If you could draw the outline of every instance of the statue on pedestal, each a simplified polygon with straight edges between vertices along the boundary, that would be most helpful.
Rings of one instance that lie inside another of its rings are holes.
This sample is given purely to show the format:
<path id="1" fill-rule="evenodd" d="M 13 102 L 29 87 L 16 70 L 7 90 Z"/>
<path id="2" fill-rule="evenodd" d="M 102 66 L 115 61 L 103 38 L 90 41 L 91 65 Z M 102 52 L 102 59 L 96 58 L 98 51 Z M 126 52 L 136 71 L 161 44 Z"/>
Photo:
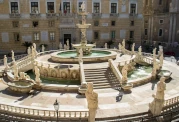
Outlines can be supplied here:
<path id="1" fill-rule="evenodd" d="M 104 46 L 105 46 L 105 49 L 109 48 L 106 46 L 108 46 L 106 42 Z"/>
<path id="2" fill-rule="evenodd" d="M 9 67 L 8 68 L 7 58 L 5 54 L 4 56 L 4 63 L 5 69 L 6 71 Z"/>
<path id="3" fill-rule="evenodd" d="M 82 10 L 82 12 L 85 12 L 85 1 L 83 1 L 80 7 Z"/>
<path id="4" fill-rule="evenodd" d="M 120 42 L 118 45 L 119 50 L 122 50 L 122 46 Z"/>
<path id="5" fill-rule="evenodd" d="M 152 113 L 154 116 L 159 115 L 160 115 L 164 104 L 164 90 L 166 90 L 166 88 L 165 77 L 161 77 L 159 82 L 157 84 L 157 90 L 156 95 L 153 95 L 154 100 L 150 103 L 149 104 L 149 109 Z"/>
<path id="6" fill-rule="evenodd" d="M 27 50 L 28 55 L 31 54 L 31 48 L 29 46 Z"/>
<path id="7" fill-rule="evenodd" d="M 62 43 L 60 41 L 59 45 L 59 49 L 60 49 L 64 48 L 62 47 Z"/>
<path id="8" fill-rule="evenodd" d="M 141 46 L 138 48 L 138 52 L 141 57 L 142 54 L 142 47 Z"/>
<path id="9" fill-rule="evenodd" d="M 45 48 L 43 44 L 42 46 L 42 52 L 46 51 L 45 50 Z"/>
<path id="10" fill-rule="evenodd" d="M 156 56 L 156 48 L 154 48 L 153 51 L 153 56 Z"/>
<path id="11" fill-rule="evenodd" d="M 163 65 L 163 59 L 164 59 L 163 55 L 163 51 L 161 51 L 159 59 L 160 61 L 160 67 L 164 66 Z"/>
<path id="12" fill-rule="evenodd" d="M 83 58 L 83 51 L 81 47 L 79 50 L 78 58 L 79 62 L 83 62 L 82 56 Z"/>
<path id="13" fill-rule="evenodd" d="M 35 76 L 36 74 L 35 80 L 38 85 L 40 85 L 41 82 L 40 77 L 40 72 L 38 67 L 36 65 L 35 68 Z"/>
<path id="14" fill-rule="evenodd" d="M 64 50 L 68 49 L 67 48 L 67 45 L 65 43 L 64 45 Z"/>
<path id="15" fill-rule="evenodd" d="M 12 61 L 16 62 L 15 61 L 14 52 L 13 50 L 11 51 L 12 55 Z"/>
<path id="16" fill-rule="evenodd" d="M 89 115 L 88 122 L 95 122 L 96 111 L 98 107 L 98 94 L 97 93 L 93 91 L 93 84 L 94 83 L 91 82 L 87 83 L 87 90 L 85 94 L 87 100 L 89 112 Z"/>
<path id="17" fill-rule="evenodd" d="M 133 43 L 132 46 L 132 51 L 134 54 L 135 48 L 135 43 Z"/>
<path id="18" fill-rule="evenodd" d="M 121 72 L 122 72 L 122 83 L 126 83 L 127 81 L 127 77 L 128 65 L 124 65 Z"/>
<path id="19" fill-rule="evenodd" d="M 123 39 L 122 44 L 122 45 L 125 50 L 125 39 Z"/>

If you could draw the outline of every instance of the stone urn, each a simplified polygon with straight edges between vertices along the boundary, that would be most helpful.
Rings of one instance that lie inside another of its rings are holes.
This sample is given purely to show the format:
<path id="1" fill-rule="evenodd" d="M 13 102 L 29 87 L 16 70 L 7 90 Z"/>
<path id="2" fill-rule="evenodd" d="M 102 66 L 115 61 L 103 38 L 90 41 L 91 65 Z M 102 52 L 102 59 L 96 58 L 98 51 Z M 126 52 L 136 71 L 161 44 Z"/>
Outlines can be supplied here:
<path id="1" fill-rule="evenodd" d="M 124 83 L 126 84 L 122 84 L 121 86 L 124 91 L 131 91 L 132 87 L 133 89 L 133 84 L 131 83 Z"/>
<path id="2" fill-rule="evenodd" d="M 160 70 L 160 71 L 157 75 L 158 78 L 163 77 L 165 77 L 166 80 L 170 78 L 172 73 L 172 72 L 168 70 Z"/>
<path id="3" fill-rule="evenodd" d="M 20 81 L 10 82 L 7 83 L 7 85 L 8 85 L 10 90 L 18 93 L 29 93 L 31 90 L 34 84 L 35 83 L 30 82 L 32 81 L 21 80 Z"/>

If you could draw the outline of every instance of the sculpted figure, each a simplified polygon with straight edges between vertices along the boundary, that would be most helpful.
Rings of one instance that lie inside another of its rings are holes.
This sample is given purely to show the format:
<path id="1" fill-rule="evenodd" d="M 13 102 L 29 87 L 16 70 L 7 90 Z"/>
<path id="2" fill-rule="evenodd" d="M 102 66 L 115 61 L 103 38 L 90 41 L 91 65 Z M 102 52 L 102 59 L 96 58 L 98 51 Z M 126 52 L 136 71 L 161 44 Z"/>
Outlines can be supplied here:
<path id="1" fill-rule="evenodd" d="M 122 50 L 122 46 L 120 42 L 118 45 L 119 50 Z"/>
<path id="2" fill-rule="evenodd" d="M 42 52 L 46 51 L 45 50 L 45 48 L 43 44 L 42 46 Z"/>
<path id="3" fill-rule="evenodd" d="M 36 65 L 35 67 L 35 74 L 36 76 L 35 80 L 39 85 L 41 83 L 40 76 L 40 72 L 38 67 Z"/>
<path id="4" fill-rule="evenodd" d="M 163 57 L 164 59 L 163 55 L 163 51 L 162 50 L 159 58 L 160 62 L 160 67 L 164 66 L 163 65 Z"/>
<path id="5" fill-rule="evenodd" d="M 13 50 L 11 51 L 12 55 L 12 61 L 15 61 L 14 52 Z"/>
<path id="6" fill-rule="evenodd" d="M 5 54 L 4 57 L 4 66 L 7 67 L 7 58 Z"/>
<path id="7" fill-rule="evenodd" d="M 85 12 L 85 1 L 83 1 L 81 5 L 82 12 Z"/>
<path id="8" fill-rule="evenodd" d="M 84 61 L 82 59 L 83 55 L 83 51 L 81 47 L 79 50 L 79 62 L 80 62 Z"/>
<path id="9" fill-rule="evenodd" d="M 128 65 L 124 65 L 124 67 L 122 69 L 122 82 L 125 83 L 127 82 L 127 75 Z"/>
<path id="10" fill-rule="evenodd" d="M 153 51 L 153 56 L 156 56 L 156 48 L 154 48 Z"/>
<path id="11" fill-rule="evenodd" d="M 157 84 L 157 90 L 156 95 L 153 95 L 154 100 L 150 103 L 149 104 L 149 109 L 153 115 L 160 115 L 164 104 L 164 90 L 166 90 L 166 88 L 165 77 L 161 77 L 159 82 Z"/>
<path id="12" fill-rule="evenodd" d="M 105 45 L 105 49 L 107 49 L 107 43 L 105 43 L 104 47 Z"/>
<path id="13" fill-rule="evenodd" d="M 122 44 L 122 45 L 125 50 L 125 39 L 123 39 Z"/>
<path id="14" fill-rule="evenodd" d="M 132 46 L 132 52 L 136 51 L 135 50 L 135 43 L 133 43 Z"/>
<path id="15" fill-rule="evenodd" d="M 64 48 L 62 47 L 62 43 L 60 41 L 59 45 L 59 49 L 60 49 Z"/>
<path id="16" fill-rule="evenodd" d="M 64 50 L 68 49 L 67 48 L 67 45 L 65 43 L 64 45 Z"/>
<path id="17" fill-rule="evenodd" d="M 142 49 L 141 45 L 138 49 L 139 56 L 140 55 L 142 55 Z"/>
<path id="18" fill-rule="evenodd" d="M 31 54 L 31 49 L 32 48 L 28 47 L 27 52 L 29 54 Z"/>
<path id="19" fill-rule="evenodd" d="M 95 119 L 96 111 L 98 107 L 98 94 L 97 93 L 93 91 L 93 83 L 91 82 L 92 83 L 88 83 L 87 86 L 87 90 L 85 94 L 87 100 L 89 112 L 89 120 L 87 121 L 91 122 L 95 122 Z"/>

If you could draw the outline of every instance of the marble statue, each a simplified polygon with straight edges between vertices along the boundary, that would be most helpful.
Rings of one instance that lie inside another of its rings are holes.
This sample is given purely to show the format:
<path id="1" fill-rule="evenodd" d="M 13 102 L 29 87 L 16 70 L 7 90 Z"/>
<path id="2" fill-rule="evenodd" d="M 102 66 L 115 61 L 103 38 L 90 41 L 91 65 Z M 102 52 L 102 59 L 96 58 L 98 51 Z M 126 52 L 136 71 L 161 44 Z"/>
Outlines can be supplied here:
<path id="1" fill-rule="evenodd" d="M 45 50 L 45 48 L 43 44 L 42 46 L 42 52 L 46 51 Z"/>
<path id="2" fill-rule="evenodd" d="M 128 65 L 124 65 L 121 72 L 122 72 L 122 82 L 125 83 L 127 82 L 127 77 Z"/>
<path id="3" fill-rule="evenodd" d="M 96 42 L 92 44 L 95 45 L 95 49 L 96 47 Z"/>
<path id="4" fill-rule="evenodd" d="M 64 45 L 64 50 L 68 49 L 67 48 L 67 45 L 65 43 Z"/>
<path id="5" fill-rule="evenodd" d="M 105 46 L 105 49 L 109 48 L 106 46 L 108 46 L 106 42 L 104 46 Z"/>
<path id="6" fill-rule="evenodd" d="M 91 82 L 87 83 L 87 90 L 85 94 L 87 100 L 89 112 L 89 115 L 88 122 L 95 122 L 96 111 L 98 107 L 98 94 L 97 93 L 93 91 L 93 84 L 94 83 Z"/>
<path id="7" fill-rule="evenodd" d="M 83 1 L 80 8 L 82 9 L 82 12 L 85 12 L 85 1 Z"/>
<path id="8" fill-rule="evenodd" d="M 153 56 L 156 56 L 156 48 L 154 48 L 153 51 Z"/>
<path id="9" fill-rule="evenodd" d="M 33 46 L 36 51 L 36 45 L 37 44 L 33 43 Z"/>
<path id="10" fill-rule="evenodd" d="M 41 82 L 40 77 L 40 72 L 38 67 L 36 65 L 35 68 L 35 76 L 36 74 L 35 80 L 38 85 L 40 85 Z"/>
<path id="11" fill-rule="evenodd" d="M 67 39 L 66 44 L 67 42 L 66 49 L 69 50 L 69 39 Z"/>
<path id="12" fill-rule="evenodd" d="M 19 76 L 18 73 L 18 69 L 17 64 L 18 63 L 14 62 L 13 69 L 14 75 L 14 79 L 17 80 L 18 80 Z"/>
<path id="13" fill-rule="evenodd" d="M 29 46 L 27 50 L 28 55 L 32 54 L 31 53 L 31 48 Z"/>
<path id="14" fill-rule="evenodd" d="M 163 51 L 161 51 L 159 59 L 160 61 L 160 67 L 164 66 L 163 65 L 163 59 L 164 59 L 163 55 Z"/>
<path id="15" fill-rule="evenodd" d="M 135 43 L 133 43 L 132 46 L 132 51 L 134 54 L 135 48 Z"/>
<path id="16" fill-rule="evenodd" d="M 153 77 L 153 79 L 156 79 L 156 74 L 157 74 L 157 64 L 156 64 L 156 59 L 155 58 L 153 58 L 153 69 L 152 69 L 152 77 Z M 154 56 L 155 57 L 155 56 Z"/>
<path id="17" fill-rule="evenodd" d="M 79 62 L 83 62 L 82 58 L 83 56 L 83 51 L 81 47 L 79 50 L 79 58 L 78 56 Z"/>
<path id="18" fill-rule="evenodd" d="M 4 60 L 5 72 L 9 67 L 7 62 L 7 58 L 5 54 L 4 56 Z"/>
<path id="19" fill-rule="evenodd" d="M 12 55 L 12 61 L 15 61 L 14 52 L 13 50 L 11 51 Z"/>
<path id="20" fill-rule="evenodd" d="M 159 82 L 157 84 L 157 88 L 156 95 L 152 95 L 154 99 L 150 104 L 149 102 L 149 109 L 154 116 L 162 114 L 161 113 L 162 109 L 164 105 L 164 99 L 165 101 L 164 96 L 164 92 L 166 89 L 165 77 L 161 77 Z"/>
<path id="21" fill-rule="evenodd" d="M 122 50 L 122 46 L 120 42 L 118 45 L 119 50 Z"/>
<path id="22" fill-rule="evenodd" d="M 21 72 L 19 73 L 20 77 L 19 79 L 25 80 L 30 79 L 30 76 L 27 75 L 27 73 Z"/>
<path id="23" fill-rule="evenodd" d="M 62 43 L 60 41 L 59 45 L 59 49 L 60 49 L 64 48 L 62 47 Z"/>
<path id="24" fill-rule="evenodd" d="M 142 47 L 141 46 L 138 48 L 138 52 L 141 57 L 142 54 Z"/>
<path id="25" fill-rule="evenodd" d="M 122 45 L 125 50 L 125 39 L 123 39 L 122 44 Z"/>
<path id="26" fill-rule="evenodd" d="M 33 43 L 32 50 L 32 57 L 36 58 L 35 57 L 37 56 L 36 45 L 37 44 Z"/>

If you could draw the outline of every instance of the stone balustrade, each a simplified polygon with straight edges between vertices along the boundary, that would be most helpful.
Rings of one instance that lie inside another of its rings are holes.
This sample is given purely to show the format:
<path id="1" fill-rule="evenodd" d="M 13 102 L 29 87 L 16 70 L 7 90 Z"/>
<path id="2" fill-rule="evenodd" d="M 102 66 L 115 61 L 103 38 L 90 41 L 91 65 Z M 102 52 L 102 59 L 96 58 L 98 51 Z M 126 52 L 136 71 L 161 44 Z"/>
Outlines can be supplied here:
<path id="1" fill-rule="evenodd" d="M 164 104 L 164 108 L 168 106 L 172 105 L 176 103 L 179 103 L 179 96 L 173 98 L 166 100 L 165 100 Z"/>
<path id="2" fill-rule="evenodd" d="M 57 115 L 56 111 L 52 110 L 40 109 L 36 109 L 25 107 L 19 107 L 10 105 L 0 104 L 0 111 L 4 111 L 9 113 L 14 114 L 24 115 L 28 117 L 29 116 L 40 116 L 45 118 L 46 116 L 46 118 L 51 117 L 52 119 L 52 117 L 56 118 Z M 87 119 L 89 115 L 89 110 L 87 109 L 70 110 L 66 110 L 60 109 L 58 112 L 59 119 L 60 118 L 85 118 Z"/>
<path id="3" fill-rule="evenodd" d="M 120 72 L 112 59 L 109 59 L 108 62 L 109 62 L 109 66 L 117 78 L 121 83 L 122 80 L 122 74 Z"/>

